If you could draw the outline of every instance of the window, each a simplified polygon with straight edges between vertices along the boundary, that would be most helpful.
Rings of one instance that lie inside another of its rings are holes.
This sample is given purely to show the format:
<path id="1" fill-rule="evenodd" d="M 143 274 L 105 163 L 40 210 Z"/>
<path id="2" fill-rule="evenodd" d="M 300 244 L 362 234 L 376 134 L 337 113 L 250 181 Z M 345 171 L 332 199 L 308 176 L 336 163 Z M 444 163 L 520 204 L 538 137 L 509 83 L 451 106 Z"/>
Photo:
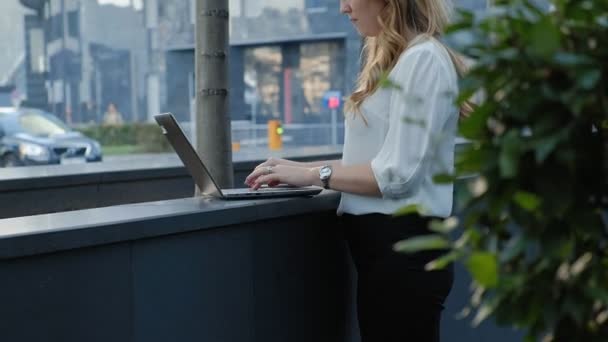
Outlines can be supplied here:
<path id="1" fill-rule="evenodd" d="M 34 112 L 26 112 L 18 117 L 18 121 L 20 128 L 21 126 L 22 131 L 35 136 L 41 136 L 46 137 L 55 135 L 64 134 L 70 130 L 64 123 L 52 116 Z"/>
<path id="2" fill-rule="evenodd" d="M 66 125 L 99 138 L 105 152 L 104 161 L 130 162 L 128 151 L 153 158 L 160 148 L 149 148 L 152 138 L 145 136 L 155 132 L 152 116 L 159 112 L 173 112 L 186 127 L 193 120 L 195 107 L 191 94 L 195 92 L 194 19 L 194 0 L 90 0 L 72 1 L 51 0 L 40 2 L 39 15 L 35 16 L 18 1 L 1 2 L 0 23 L 13 18 L 22 18 L 2 31 L 26 27 L 26 34 L 16 29 L 11 35 L 0 35 L 3 46 L 10 46 L 11 54 L 0 55 L 0 79 L 24 95 L 24 105 L 48 111 Z M 342 143 L 342 133 L 341 114 L 342 104 L 336 111 L 327 107 L 327 96 L 344 98 L 353 88 L 359 66 L 361 40 L 351 24 L 339 11 L 337 2 L 325 0 L 230 0 L 230 114 L 233 138 L 239 141 L 241 150 L 246 149 L 249 143 L 259 147 L 266 146 L 268 120 L 279 120 L 283 126 L 283 144 L 289 147 L 303 147 Z M 476 10 L 486 9 L 487 0 L 456 0 L 456 6 Z M 24 39 L 21 45 L 8 45 L 14 39 Z M 108 124 L 106 117 L 120 118 Z"/>
<path id="3" fill-rule="evenodd" d="M 247 49 L 245 53 L 245 71 L 244 75 L 245 93 L 245 102 L 249 107 L 249 115 L 255 123 L 264 121 L 271 118 L 279 118 L 281 114 L 279 106 L 282 71 L 282 55 L 279 47 L 259 47 L 257 48 Z"/>

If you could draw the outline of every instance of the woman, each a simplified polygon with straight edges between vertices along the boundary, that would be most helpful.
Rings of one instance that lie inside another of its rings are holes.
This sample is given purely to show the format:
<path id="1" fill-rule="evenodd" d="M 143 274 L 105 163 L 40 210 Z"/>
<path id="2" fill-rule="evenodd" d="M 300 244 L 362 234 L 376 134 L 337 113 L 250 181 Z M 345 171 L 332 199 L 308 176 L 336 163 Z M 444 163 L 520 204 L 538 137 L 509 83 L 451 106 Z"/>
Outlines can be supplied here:
<path id="1" fill-rule="evenodd" d="M 347 15 L 360 34 L 365 37 L 364 56 L 365 60 L 356 90 L 347 101 L 343 158 L 338 160 L 304 163 L 272 158 L 258 166 L 246 179 L 246 184 L 256 189 L 265 184 L 272 186 L 282 182 L 299 186 L 315 185 L 343 192 L 338 210 L 358 274 L 357 301 L 359 323 L 362 341 L 439 341 L 439 324 L 444 301 L 451 289 L 453 278 L 452 269 L 430 272 L 424 270 L 425 264 L 437 257 L 441 251 L 412 254 L 398 254 L 391 247 L 402 239 L 428 233 L 429 216 L 445 218 L 451 214 L 453 195 L 452 185 L 435 185 L 432 179 L 435 174 L 453 171 L 454 143 L 459 112 L 454 105 L 454 96 L 458 93 L 457 79 L 463 68 L 457 57 L 438 40 L 449 18 L 449 9 L 444 0 L 341 0 L 341 12 Z M 409 215 L 393 218 L 392 214 L 398 209 L 413 204 L 423 207 L 428 216 Z M 394 85 L 387 88 L 378 86 L 385 73 Z"/>

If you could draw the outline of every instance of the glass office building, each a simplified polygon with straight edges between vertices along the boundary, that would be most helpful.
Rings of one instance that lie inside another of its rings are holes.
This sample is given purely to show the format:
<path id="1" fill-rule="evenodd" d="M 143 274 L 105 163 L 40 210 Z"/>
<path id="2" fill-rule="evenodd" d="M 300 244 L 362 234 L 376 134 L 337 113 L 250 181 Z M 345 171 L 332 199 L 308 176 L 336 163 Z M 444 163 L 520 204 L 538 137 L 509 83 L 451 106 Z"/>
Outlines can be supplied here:
<path id="1" fill-rule="evenodd" d="M 69 123 L 100 123 L 104 112 L 111 103 L 118 107 L 126 122 L 152 121 L 154 113 L 172 111 L 180 121 L 191 121 L 194 105 L 194 42 L 195 0 L 19 0 L 22 4 L 33 10 L 25 19 L 27 98 L 26 104 L 48 110 Z M 361 39 L 345 16 L 339 14 L 339 2 L 334 0 L 230 0 L 230 114 L 234 135 L 238 135 L 238 124 L 261 125 L 272 119 L 280 120 L 284 125 L 290 125 L 294 145 L 329 144 L 329 125 L 342 110 L 331 111 L 324 100 L 329 94 L 345 96 L 352 90 L 360 64 Z M 466 8 L 483 10 L 486 6 L 486 0 L 460 0 L 455 4 Z"/>
<path id="2" fill-rule="evenodd" d="M 108 105 L 112 104 L 118 108 L 129 123 L 141 120 L 140 115 L 145 109 L 145 77 L 148 71 L 148 51 L 143 13 L 143 2 L 139 1 L 139 6 L 113 6 L 106 1 L 90 0 L 24 0 L 20 2 L 32 10 L 24 17 L 27 85 L 27 100 L 25 105 L 48 110 L 70 124 L 99 123 Z"/>
<path id="3" fill-rule="evenodd" d="M 312 123 L 325 123 L 330 121 L 330 110 L 323 105 L 324 95 L 333 90 L 346 94 L 354 83 L 359 64 L 361 40 L 346 18 L 340 14 L 337 1 L 326 0 L 270 0 L 256 1 L 230 0 L 230 116 L 233 121 L 246 121 L 263 124 L 270 119 L 278 119 L 285 124 Z M 160 43 L 165 49 L 167 98 L 166 108 L 176 113 L 181 119 L 186 120 L 193 96 L 194 70 L 194 31 L 192 11 L 194 1 L 183 0 L 159 3 L 159 29 L 163 32 Z"/>

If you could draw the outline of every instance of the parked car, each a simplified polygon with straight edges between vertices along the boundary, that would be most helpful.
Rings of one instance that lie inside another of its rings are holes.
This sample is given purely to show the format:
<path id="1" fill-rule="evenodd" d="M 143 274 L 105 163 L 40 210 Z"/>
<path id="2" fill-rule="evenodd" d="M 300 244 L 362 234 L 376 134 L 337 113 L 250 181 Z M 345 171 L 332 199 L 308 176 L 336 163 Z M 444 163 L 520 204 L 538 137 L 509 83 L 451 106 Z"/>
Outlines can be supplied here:
<path id="1" fill-rule="evenodd" d="M 80 163 L 102 161 L 102 151 L 99 143 L 73 130 L 55 116 L 41 110 L 28 108 L 0 108 L 0 167 Z"/>

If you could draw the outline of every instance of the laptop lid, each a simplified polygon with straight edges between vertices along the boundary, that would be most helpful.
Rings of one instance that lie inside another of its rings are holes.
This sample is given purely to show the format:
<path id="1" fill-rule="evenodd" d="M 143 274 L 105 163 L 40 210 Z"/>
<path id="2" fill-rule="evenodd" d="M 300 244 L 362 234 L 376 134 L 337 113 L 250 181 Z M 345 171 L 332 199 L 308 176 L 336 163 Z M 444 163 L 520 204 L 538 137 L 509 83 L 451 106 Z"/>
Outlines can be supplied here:
<path id="1" fill-rule="evenodd" d="M 323 189 L 315 187 L 295 187 L 287 185 L 272 187 L 266 187 L 255 190 L 249 188 L 231 189 L 226 189 L 222 190 L 217 184 L 189 141 L 174 117 L 171 113 L 165 113 L 163 114 L 155 115 L 155 119 L 160 126 L 163 134 L 167 138 L 193 178 L 196 184 L 201 191 L 203 195 L 218 197 L 224 199 L 276 198 L 281 197 L 308 196 L 319 194 Z"/>
<path id="2" fill-rule="evenodd" d="M 164 113 L 153 116 L 161 128 L 163 134 L 169 141 L 182 162 L 188 170 L 203 195 L 218 197 L 223 197 L 223 193 L 205 166 L 174 117 L 171 113 Z"/>

